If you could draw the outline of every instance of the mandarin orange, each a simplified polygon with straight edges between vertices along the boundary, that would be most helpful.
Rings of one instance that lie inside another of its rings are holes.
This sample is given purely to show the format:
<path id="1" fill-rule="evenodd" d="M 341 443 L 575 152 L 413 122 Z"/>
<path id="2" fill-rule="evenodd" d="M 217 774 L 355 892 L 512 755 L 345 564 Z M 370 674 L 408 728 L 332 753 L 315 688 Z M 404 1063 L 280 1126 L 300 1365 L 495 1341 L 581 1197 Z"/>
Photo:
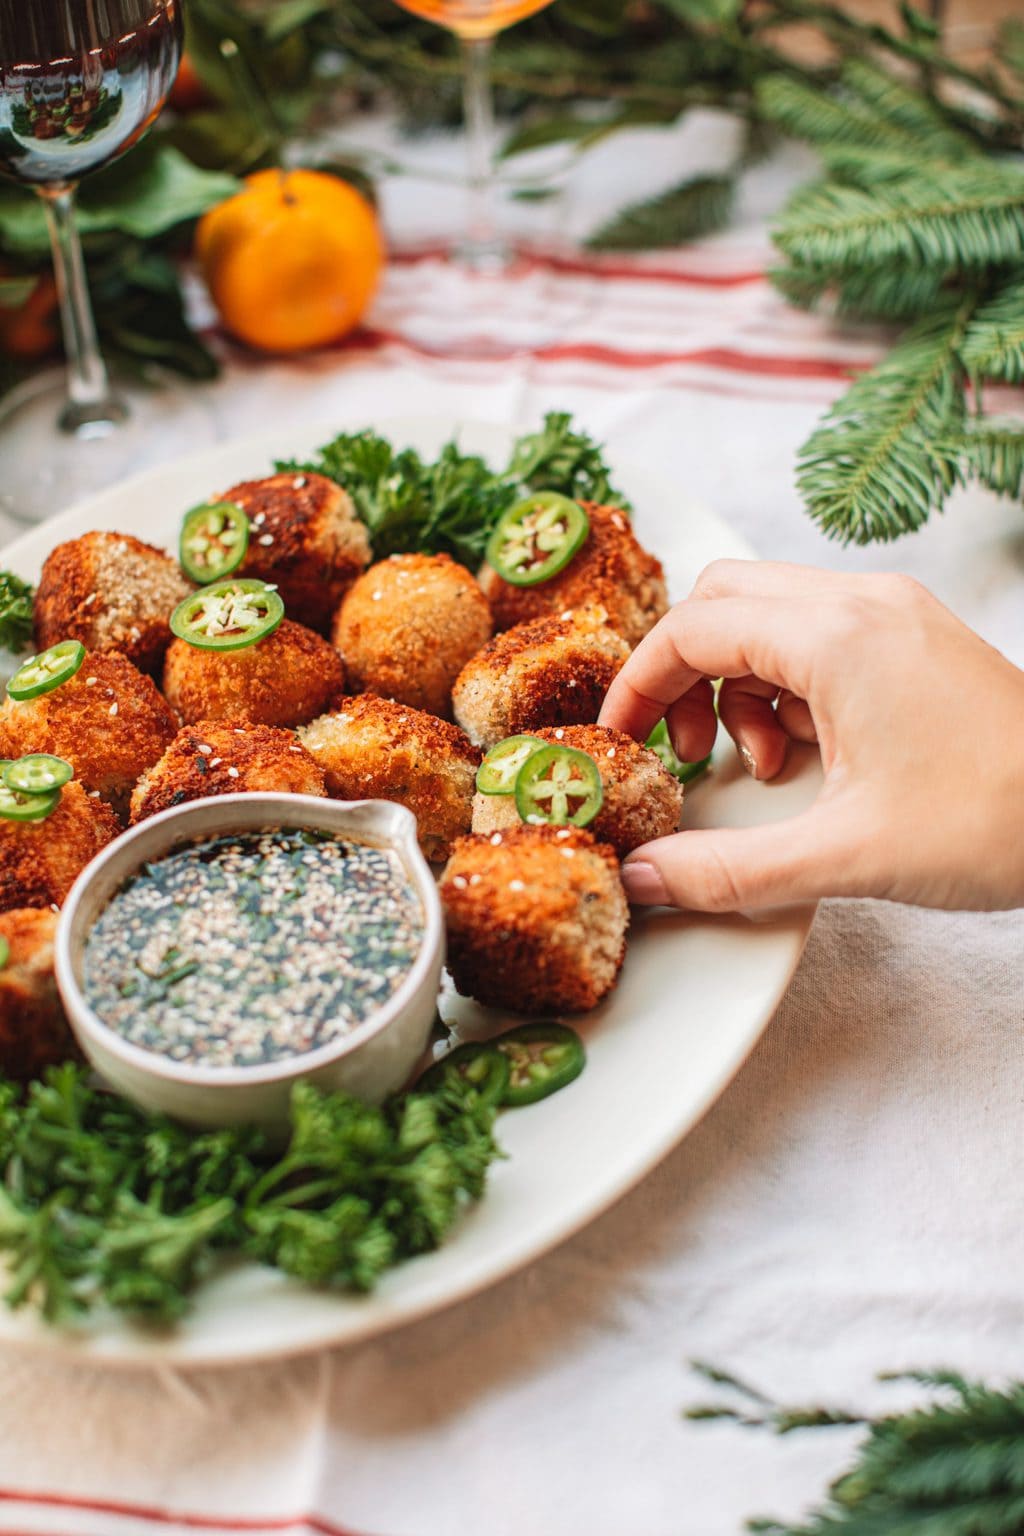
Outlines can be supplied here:
<path id="1" fill-rule="evenodd" d="M 244 189 L 204 215 L 197 229 L 196 252 L 212 297 L 227 330 L 250 346 L 272 352 L 293 352 L 328 344 L 342 338 L 360 321 L 376 290 L 384 263 L 384 245 L 376 214 L 369 202 L 350 183 L 322 171 L 260 171 L 246 178 Z"/>

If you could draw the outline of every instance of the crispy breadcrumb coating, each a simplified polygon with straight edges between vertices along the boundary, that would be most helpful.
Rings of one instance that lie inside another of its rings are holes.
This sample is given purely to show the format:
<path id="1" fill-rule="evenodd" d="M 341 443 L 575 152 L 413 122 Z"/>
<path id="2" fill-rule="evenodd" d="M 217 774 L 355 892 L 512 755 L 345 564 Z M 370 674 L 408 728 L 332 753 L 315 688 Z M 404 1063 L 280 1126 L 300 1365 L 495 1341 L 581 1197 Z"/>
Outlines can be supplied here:
<path id="1" fill-rule="evenodd" d="M 202 721 L 181 730 L 160 760 L 140 778 L 131 798 L 131 819 L 133 823 L 183 803 L 211 796 L 244 792 L 272 792 L 326 796 L 324 774 L 291 731 L 243 722 Z"/>
<path id="2" fill-rule="evenodd" d="M 601 604 L 607 611 L 610 623 L 633 647 L 669 609 L 663 566 L 638 542 L 627 515 L 617 508 L 582 502 L 590 521 L 590 531 L 582 546 L 563 570 L 549 580 L 523 587 L 508 583 L 487 563 L 478 574 L 481 586 L 491 602 L 496 629 L 503 629 L 548 614 L 559 614 L 586 604 Z"/>
<path id="3" fill-rule="evenodd" d="M 170 642 L 169 615 L 194 588 L 168 553 L 127 534 L 92 532 L 55 547 L 43 565 L 34 606 L 35 645 L 41 651 L 65 639 L 77 639 L 91 651 L 119 651 L 144 671 L 156 671 Z"/>
<path id="4" fill-rule="evenodd" d="M 138 776 L 157 761 L 175 734 L 178 723 L 151 678 L 142 674 L 126 657 L 115 652 L 88 653 L 77 673 L 54 690 L 21 702 L 7 698 L 0 710 L 0 754 L 9 759 L 32 753 L 50 753 L 67 759 L 85 788 L 97 792 L 123 812 Z"/>
<path id="5" fill-rule="evenodd" d="M 0 935 L 9 947 L 8 959 L 0 971 L 0 1073 L 20 1083 L 38 1076 L 46 1066 L 77 1057 L 78 1051 L 65 1017 L 54 977 L 53 947 L 58 917 L 51 910 L 19 909 L 0 914 Z"/>
<path id="6" fill-rule="evenodd" d="M 506 737 L 546 726 L 595 723 L 608 687 L 631 651 L 626 641 L 607 622 L 605 610 L 599 606 L 578 609 L 568 616 L 543 618 L 520 624 L 498 635 L 463 668 L 453 688 L 454 718 L 472 740 L 487 749 Z"/>
<path id="7" fill-rule="evenodd" d="M 581 829 L 521 826 L 506 832 L 462 837 L 456 844 L 439 886 L 446 919 L 449 970 L 459 992 L 485 1004 L 522 1013 L 578 1013 L 595 1007 L 613 988 L 624 958 L 629 913 L 613 850 Z"/>
<path id="8" fill-rule="evenodd" d="M 317 473 L 288 472 L 238 484 L 216 499 L 235 502 L 250 518 L 250 543 L 237 575 L 259 578 L 277 585 L 288 612 L 319 633 L 327 635 L 333 614 L 346 590 L 372 559 L 368 530 L 357 515 L 349 494 L 333 481 Z"/>
<path id="9" fill-rule="evenodd" d="M 373 566 L 357 580 L 342 603 L 335 620 L 333 638 L 344 659 L 351 689 L 379 694 L 447 719 L 451 717 L 451 688 L 461 669 L 490 638 L 492 631 L 490 607 L 473 575 L 445 554 L 429 555 L 397 554 Z"/>
<path id="10" fill-rule="evenodd" d="M 290 728 L 309 721 L 331 707 L 344 688 L 344 668 L 335 648 L 309 628 L 285 618 L 273 634 L 240 650 L 221 651 L 196 647 L 176 637 L 168 650 L 162 683 L 168 701 L 185 723 L 207 720 L 234 720 Z"/>
<path id="11" fill-rule="evenodd" d="M 380 798 L 404 804 L 417 818 L 419 842 L 426 858 L 435 862 L 446 858 L 453 840 L 469 830 L 473 790 L 480 754 L 457 727 L 424 712 L 368 694 L 343 698 L 336 709 L 298 732 L 300 740 L 324 772 L 329 795 L 342 799 Z"/>
<path id="12" fill-rule="evenodd" d="M 20 821 L 0 816 L 0 913 L 24 907 L 48 907 L 62 904 L 79 873 L 120 831 L 120 824 L 111 807 L 94 792 L 90 795 L 76 779 L 63 787 L 59 804 L 43 821 Z"/>
<path id="13" fill-rule="evenodd" d="M 601 775 L 604 797 L 601 809 L 587 829 L 597 840 L 610 844 L 621 859 L 645 842 L 677 832 L 683 803 L 683 787 L 668 771 L 655 754 L 624 733 L 594 724 L 538 729 L 538 740 L 553 744 L 561 744 L 587 753 L 595 762 Z M 513 794 L 489 795 L 477 792 L 474 798 L 472 830 L 478 834 L 522 825 Z"/>

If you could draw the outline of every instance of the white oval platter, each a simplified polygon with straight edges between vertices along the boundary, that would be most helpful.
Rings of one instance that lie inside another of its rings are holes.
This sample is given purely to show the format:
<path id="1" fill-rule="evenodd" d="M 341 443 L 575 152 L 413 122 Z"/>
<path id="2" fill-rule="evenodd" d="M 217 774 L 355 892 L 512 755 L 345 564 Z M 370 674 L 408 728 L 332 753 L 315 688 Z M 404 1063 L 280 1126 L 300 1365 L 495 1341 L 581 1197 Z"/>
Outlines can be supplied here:
<path id="1" fill-rule="evenodd" d="M 114 1365 L 216 1365 L 280 1357 L 367 1338 L 459 1301 L 529 1263 L 587 1223 L 635 1185 L 692 1127 L 736 1072 L 771 1017 L 799 960 L 813 913 L 808 907 L 755 921 L 660 912 L 636 917 L 621 982 L 608 1002 L 578 1024 L 588 1046 L 588 1066 L 576 1085 L 548 1101 L 501 1117 L 497 1131 L 508 1158 L 494 1166 L 486 1197 L 464 1218 L 441 1250 L 392 1270 L 369 1298 L 317 1293 L 254 1264 L 233 1265 L 202 1285 L 190 1316 L 172 1331 L 152 1333 L 105 1314 L 73 1329 L 52 1329 L 27 1310 L 13 1313 L 0 1306 L 0 1341 Z M 332 436 L 338 425 L 322 424 L 276 438 L 272 430 L 136 476 L 22 536 L 0 555 L 0 564 L 32 580 L 54 544 L 98 527 L 127 533 L 174 548 L 182 510 L 237 481 L 269 472 L 273 458 L 304 457 Z M 719 557 L 752 558 L 751 549 L 711 512 L 690 503 L 652 469 L 616 461 L 613 472 L 635 504 L 638 536 L 664 560 L 673 597 L 682 597 L 706 562 Z M 779 782 L 757 786 L 740 770 L 730 745 L 719 741 L 712 774 L 688 791 L 683 825 L 742 825 L 786 817 L 810 803 L 820 782 L 816 754 L 800 750 Z M 505 461 L 514 433 L 504 428 L 466 421 L 402 418 L 367 423 L 395 442 L 433 453 L 451 436 L 497 465 Z M 446 994 L 441 1011 L 467 1036 L 515 1022 Z"/>

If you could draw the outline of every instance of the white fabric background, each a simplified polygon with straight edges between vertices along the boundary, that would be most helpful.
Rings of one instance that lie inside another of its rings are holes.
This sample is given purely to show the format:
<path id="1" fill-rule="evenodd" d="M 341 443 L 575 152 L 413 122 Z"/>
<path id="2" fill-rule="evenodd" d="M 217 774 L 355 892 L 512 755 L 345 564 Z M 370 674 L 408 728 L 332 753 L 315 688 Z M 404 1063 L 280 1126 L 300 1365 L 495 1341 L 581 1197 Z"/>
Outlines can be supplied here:
<path id="1" fill-rule="evenodd" d="M 5 1354 L 0 1379 L 0 1531 L 92 1536 L 238 1529 L 342 1536 L 733 1536 L 752 1513 L 795 1515 L 818 1496 L 853 1444 L 847 1430 L 777 1439 L 729 1426 L 684 1423 L 681 1408 L 714 1394 L 687 1371 L 688 1358 L 711 1359 L 790 1401 L 827 1400 L 870 1410 L 907 1401 L 911 1389 L 874 1384 L 877 1370 L 942 1365 L 984 1374 L 1020 1373 L 1024 1231 L 1020 1218 L 1024 915 L 960 916 L 845 902 L 822 905 L 792 989 L 746 1066 L 703 1122 L 639 1189 L 556 1253 L 473 1301 L 373 1343 L 298 1363 L 230 1372 L 130 1377 Z M 204 399 L 213 432 L 226 437 L 315 415 L 352 426 L 397 413 L 448 412 L 532 427 L 546 408 L 570 408 L 618 454 L 648 460 L 732 521 L 765 555 L 857 569 L 894 567 L 915 573 L 1018 662 L 1024 662 L 1024 514 L 976 493 L 964 494 L 922 535 L 887 550 L 844 551 L 823 541 L 802 513 L 792 482 L 795 451 L 838 388 L 837 367 L 871 358 L 879 340 L 787 312 L 764 283 L 702 287 L 538 269 L 508 282 L 501 303 L 502 335 L 540 314 L 558 314 L 569 353 L 470 365 L 427 356 L 399 340 L 287 366 L 235 361 Z M 583 229 L 640 177 L 679 176 L 676 141 L 640 134 L 634 160 L 594 158 L 560 206 L 570 229 Z M 372 323 L 398 338 L 439 315 L 458 328 L 458 286 L 449 267 L 429 262 L 394 266 Z M 764 265 L 767 183 L 754 187 L 736 233 L 654 265 L 719 277 Z M 389 219 L 406 237 L 430 237 L 438 199 L 407 182 L 392 194 Z M 678 360 L 699 349 L 811 361 L 817 368 L 752 373 L 747 362 Z M 950 751 L 985 702 L 950 700 Z M 152 460 L 187 450 L 171 423 Z M 647 350 L 665 358 L 627 367 L 620 355 Z M 1005 748 L 1024 753 L 1024 724 Z"/>

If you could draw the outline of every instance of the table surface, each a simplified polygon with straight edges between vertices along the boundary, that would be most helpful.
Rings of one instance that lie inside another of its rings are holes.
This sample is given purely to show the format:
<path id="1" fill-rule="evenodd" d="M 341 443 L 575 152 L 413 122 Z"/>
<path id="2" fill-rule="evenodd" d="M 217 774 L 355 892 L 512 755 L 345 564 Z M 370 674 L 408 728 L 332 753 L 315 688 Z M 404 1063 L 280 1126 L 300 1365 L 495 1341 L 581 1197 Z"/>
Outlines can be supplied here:
<path id="1" fill-rule="evenodd" d="M 0 1531 L 90 1536 L 241 1530 L 336 1536 L 727 1536 L 753 1514 L 798 1515 L 851 1451 L 850 1430 L 776 1439 L 735 1425 L 686 1423 L 681 1410 L 710 1396 L 687 1362 L 708 1359 L 790 1402 L 826 1401 L 871 1412 L 908 1401 L 913 1389 L 875 1383 L 877 1371 L 942 1366 L 993 1376 L 1018 1358 L 1024 1237 L 1012 1198 L 1024 1171 L 1019 1121 L 1024 1031 L 1024 914 L 948 915 L 867 902 L 824 902 L 791 990 L 745 1068 L 696 1130 L 633 1194 L 552 1255 L 472 1301 L 382 1339 L 308 1360 L 226 1372 L 124 1376 L 7 1355 L 0 1384 Z M 644 130 L 594 152 L 552 205 L 518 208 L 523 234 L 549 254 L 523 263 L 500 284 L 490 326 L 508 354 L 472 364 L 454 356 L 465 310 L 465 278 L 430 249 L 458 217 L 458 195 L 409 178 L 387 188 L 385 211 L 398 251 L 363 339 L 314 359 L 272 364 L 231 354 L 223 379 L 198 395 L 210 439 L 318 417 L 353 427 L 386 415 L 442 412 L 531 427 L 546 409 L 570 409 L 616 453 L 646 460 L 713 507 L 766 555 L 852 570 L 897 569 L 915 574 L 1016 662 L 1024 664 L 1024 522 L 1020 510 L 970 490 L 917 537 L 886 549 L 844 550 L 825 542 L 806 518 L 793 485 L 794 454 L 853 367 L 877 357 L 885 338 L 788 311 L 762 276 L 771 254 L 764 219 L 802 161 L 780 162 L 753 175 L 730 233 L 684 251 L 593 262 L 572 244 L 610 208 L 727 153 L 728 123 L 708 116 L 680 130 Z M 144 461 L 176 457 L 194 442 L 194 407 L 187 428 L 171 419 Z M 554 339 L 529 353 L 513 345 L 544 327 Z M 445 146 L 426 144 L 415 154 L 445 158 Z"/>

